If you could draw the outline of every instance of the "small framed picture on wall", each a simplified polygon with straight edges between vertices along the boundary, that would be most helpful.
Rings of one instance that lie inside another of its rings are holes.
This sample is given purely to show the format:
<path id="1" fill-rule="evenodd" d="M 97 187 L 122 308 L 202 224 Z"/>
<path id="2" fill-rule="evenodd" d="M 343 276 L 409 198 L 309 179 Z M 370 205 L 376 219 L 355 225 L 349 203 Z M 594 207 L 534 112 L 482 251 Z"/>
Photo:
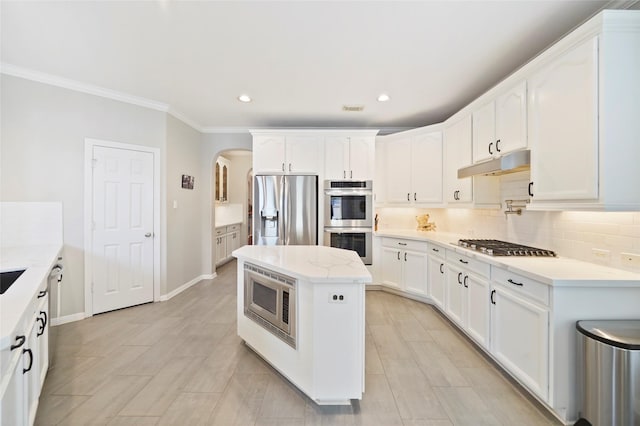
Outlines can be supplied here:
<path id="1" fill-rule="evenodd" d="M 193 190 L 194 188 L 194 177 L 192 176 L 186 175 L 182 175 L 182 188 L 187 189 Z"/>

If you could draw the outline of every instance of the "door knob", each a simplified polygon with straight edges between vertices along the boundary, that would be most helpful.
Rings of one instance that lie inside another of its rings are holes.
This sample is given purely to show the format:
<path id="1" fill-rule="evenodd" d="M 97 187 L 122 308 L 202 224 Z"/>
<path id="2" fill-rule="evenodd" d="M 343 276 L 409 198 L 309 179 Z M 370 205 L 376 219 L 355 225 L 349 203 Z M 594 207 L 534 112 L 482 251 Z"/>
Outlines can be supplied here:
<path id="1" fill-rule="evenodd" d="M 143 235 L 148 238 L 152 236 L 152 233 L 148 232 Z"/>

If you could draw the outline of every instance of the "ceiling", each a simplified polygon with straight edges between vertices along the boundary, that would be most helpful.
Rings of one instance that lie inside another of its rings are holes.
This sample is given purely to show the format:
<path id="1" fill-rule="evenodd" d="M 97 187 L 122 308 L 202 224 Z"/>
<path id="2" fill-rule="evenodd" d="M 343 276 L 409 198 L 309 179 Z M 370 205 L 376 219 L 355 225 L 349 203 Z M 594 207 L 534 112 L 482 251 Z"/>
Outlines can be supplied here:
<path id="1" fill-rule="evenodd" d="M 272 127 L 304 127 L 413 128 L 442 121 L 528 61 L 547 46 L 612 2 L 604 1 L 374 1 L 202 2 L 159 0 L 154 1 L 54 2 L 1 1 L 1 60 L 5 69 L 59 78 L 169 105 L 169 111 L 203 131 Z M 363 105 L 363 112 L 342 112 L 343 105 Z M 254 99 L 249 103 L 237 102 L 237 96 L 246 93 Z M 375 100 L 380 93 L 387 93 L 392 99 L 384 103 Z"/>

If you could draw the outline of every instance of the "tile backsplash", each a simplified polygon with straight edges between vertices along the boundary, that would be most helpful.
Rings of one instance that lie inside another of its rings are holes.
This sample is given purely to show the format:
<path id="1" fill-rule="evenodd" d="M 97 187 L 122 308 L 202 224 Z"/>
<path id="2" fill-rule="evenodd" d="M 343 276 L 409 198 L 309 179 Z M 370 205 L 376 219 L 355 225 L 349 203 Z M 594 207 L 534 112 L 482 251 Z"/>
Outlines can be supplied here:
<path id="1" fill-rule="evenodd" d="M 561 256 L 572 258 L 636 272 L 640 272 L 640 268 L 623 260 L 624 253 L 640 255 L 640 212 L 558 212 L 524 211 L 521 216 L 513 215 L 505 216 L 502 210 L 470 209 L 457 209 L 381 208 L 376 210 L 380 217 L 380 229 L 389 228 L 416 229 L 415 215 L 430 213 L 430 220 L 436 223 L 438 231 L 459 233 L 474 238 L 492 238 L 554 250 Z M 506 175 L 501 178 L 501 199 L 527 199 L 528 172 Z"/>

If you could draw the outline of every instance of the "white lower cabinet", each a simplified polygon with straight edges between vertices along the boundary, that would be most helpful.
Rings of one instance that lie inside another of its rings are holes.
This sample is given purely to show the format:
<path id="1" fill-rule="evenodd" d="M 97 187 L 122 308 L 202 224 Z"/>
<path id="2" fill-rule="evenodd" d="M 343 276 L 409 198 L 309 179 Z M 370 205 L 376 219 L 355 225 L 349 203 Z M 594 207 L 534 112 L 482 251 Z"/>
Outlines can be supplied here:
<path id="1" fill-rule="evenodd" d="M 492 272 L 491 309 L 491 352 L 496 359 L 523 384 L 546 402 L 549 395 L 549 314 L 548 300 L 549 288 L 545 285 L 494 267 Z"/>
<path id="2" fill-rule="evenodd" d="M 232 259 L 232 252 L 241 246 L 240 239 L 240 224 L 235 224 L 216 228 L 216 245 L 215 249 L 216 257 L 216 265 L 222 264 Z"/>
<path id="3" fill-rule="evenodd" d="M 489 301 L 490 289 L 488 281 L 490 266 L 451 251 L 447 253 L 446 276 L 447 289 L 445 311 L 448 316 L 455 322 L 472 338 L 483 347 L 489 348 L 489 341 L 490 324 Z"/>
<path id="4" fill-rule="evenodd" d="M 446 287 L 447 283 L 446 279 L 445 258 L 445 250 L 442 248 L 434 246 L 430 244 L 428 252 L 428 268 L 427 266 L 428 275 L 427 284 L 428 282 L 429 296 L 435 305 L 444 311 L 446 298 Z"/>
<path id="5" fill-rule="evenodd" d="M 491 351 L 497 360 L 524 384 L 546 401 L 548 394 L 548 321 L 549 311 L 540 306 L 514 294 L 500 286 L 495 286 L 492 291 L 492 325 L 491 334 L 492 338 Z"/>
<path id="6" fill-rule="evenodd" d="M 414 294 L 424 296 L 428 296 L 427 277 L 427 243 L 401 239 L 387 238 L 382 238 L 382 281 L 384 285 Z"/>
<path id="7" fill-rule="evenodd" d="M 4 349 L 2 355 L 3 360 L 0 393 L 0 425 L 30 425 L 34 424 L 40 394 L 48 368 L 48 296 L 46 290 L 46 281 L 41 286 L 38 296 L 25 312 L 23 325 L 17 328 L 10 346 Z"/>

